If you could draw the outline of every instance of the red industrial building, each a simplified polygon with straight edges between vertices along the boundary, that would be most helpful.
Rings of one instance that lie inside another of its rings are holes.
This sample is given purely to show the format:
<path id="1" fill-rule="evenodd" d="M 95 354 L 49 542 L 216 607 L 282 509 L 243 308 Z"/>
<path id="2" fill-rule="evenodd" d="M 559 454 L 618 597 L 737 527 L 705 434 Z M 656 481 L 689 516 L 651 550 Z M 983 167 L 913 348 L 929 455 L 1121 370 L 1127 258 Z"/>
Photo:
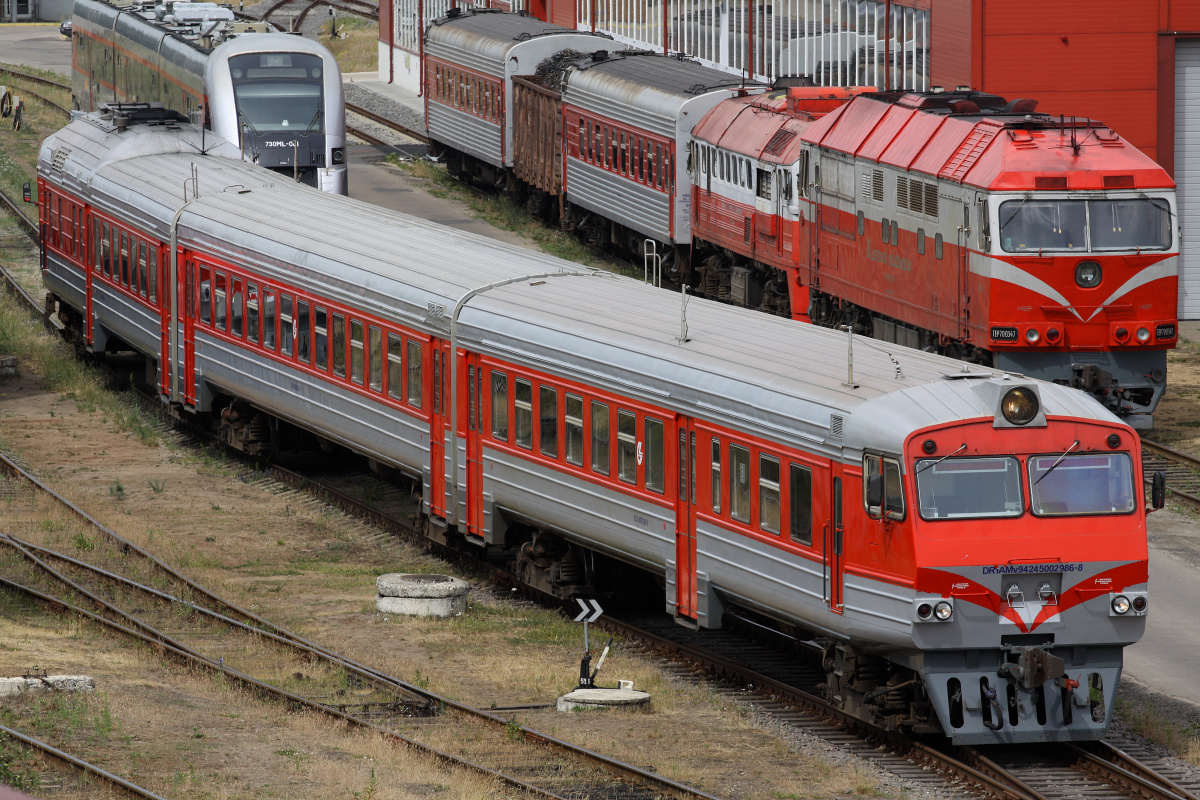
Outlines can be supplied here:
<path id="1" fill-rule="evenodd" d="M 1038 111 L 1102 120 L 1166 168 L 1178 183 L 1181 237 L 1179 318 L 1200 320 L 1200 0 L 875 0 L 667 0 L 618 4 L 608 0 L 493 0 L 479 5 L 519 8 L 561 26 L 605 31 L 624 41 L 641 41 L 649 47 L 687 51 L 716 66 L 769 78 L 795 69 L 780 65 L 803 63 L 795 42 L 765 41 L 761 33 L 791 26 L 777 24 L 783 16 L 818 24 L 809 40 L 824 40 L 824 66 L 815 78 L 821 84 L 862 82 L 863 65 L 838 49 L 833 37 L 857 36 L 850 48 L 864 53 L 861 36 L 870 36 L 872 62 L 895 64 L 886 77 L 893 87 L 915 88 L 968 86 L 1009 98 L 1027 97 L 1038 100 Z M 380 78 L 400 82 L 396 58 L 419 62 L 418 23 L 455 0 L 392 0 L 392 8 L 381 8 Z M 695 51 L 707 39 L 696 35 L 696 22 L 703 14 L 724 19 L 718 35 L 727 39 L 718 49 Z M 847 72 L 828 67 L 833 58 L 850 65 Z"/>

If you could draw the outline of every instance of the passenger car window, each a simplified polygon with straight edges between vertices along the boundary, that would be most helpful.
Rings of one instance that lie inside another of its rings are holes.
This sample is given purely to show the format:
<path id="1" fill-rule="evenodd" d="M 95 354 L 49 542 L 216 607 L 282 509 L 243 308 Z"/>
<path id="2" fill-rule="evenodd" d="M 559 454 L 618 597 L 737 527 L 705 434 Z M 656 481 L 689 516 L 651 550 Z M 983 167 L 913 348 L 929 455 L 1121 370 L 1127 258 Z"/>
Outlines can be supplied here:
<path id="1" fill-rule="evenodd" d="M 812 546 L 812 475 L 810 470 L 793 462 L 790 466 L 790 481 L 788 497 L 790 514 L 790 535 L 792 540 L 808 546 Z"/>
<path id="2" fill-rule="evenodd" d="M 780 529 L 780 490 L 779 473 L 780 463 L 778 458 L 760 453 L 759 460 L 759 506 L 760 528 L 770 533 L 778 533 Z"/>
<path id="3" fill-rule="evenodd" d="M 383 383 L 383 356 L 382 333 L 380 328 L 371 325 L 369 329 L 368 353 L 370 377 L 369 387 L 376 392 L 382 391 Z"/>
<path id="4" fill-rule="evenodd" d="M 332 363 L 334 376 L 346 377 L 345 360 L 346 343 L 345 338 L 345 318 L 339 314 L 332 314 L 332 321 L 331 343 L 332 351 Z"/>
<path id="5" fill-rule="evenodd" d="M 661 494 L 665 493 L 665 442 L 664 423 L 657 419 L 646 417 L 644 423 L 645 475 L 645 485 L 648 490 Z"/>
<path id="6" fill-rule="evenodd" d="M 583 399 L 577 395 L 567 394 L 565 400 L 565 458 L 568 463 L 577 466 L 583 465 L 584 452 Z"/>
<path id="7" fill-rule="evenodd" d="M 750 502 L 751 489 L 749 467 L 749 450 L 742 446 L 731 444 L 729 449 L 731 474 L 730 487 L 730 512 L 732 519 L 749 524 L 751 515 Z"/>
<path id="8" fill-rule="evenodd" d="M 315 366 L 325 372 L 328 368 L 327 314 L 325 309 L 319 307 L 315 308 L 314 330 Z"/>
<path id="9" fill-rule="evenodd" d="M 296 335 L 298 356 L 302 362 L 308 363 L 310 359 L 309 345 L 310 327 L 309 304 L 305 301 L 297 301 Z"/>
<path id="10" fill-rule="evenodd" d="M 281 336 L 280 347 L 281 353 L 288 356 L 292 355 L 294 343 L 292 295 L 280 294 L 280 322 Z"/>
<path id="11" fill-rule="evenodd" d="M 618 478 L 623 482 L 636 485 L 637 477 L 636 440 L 636 415 L 632 412 L 618 409 Z"/>
<path id="12" fill-rule="evenodd" d="M 402 339 L 398 334 L 389 333 L 387 353 L 388 364 L 387 369 L 388 396 L 399 401 L 404 399 L 402 384 L 404 372 L 402 363 L 403 351 L 403 344 Z"/>
<path id="13" fill-rule="evenodd" d="M 419 341 L 409 340 L 407 344 L 407 356 L 408 360 L 407 371 L 407 393 L 409 405 L 418 409 L 422 407 L 422 383 L 421 346 Z"/>
<path id="14" fill-rule="evenodd" d="M 492 371 L 492 380 L 491 404 L 492 414 L 492 433 L 494 438 L 507 442 L 508 438 L 508 387 L 506 374 Z"/>
<path id="15" fill-rule="evenodd" d="M 544 385 L 539 387 L 539 445 L 541 454 L 558 459 L 557 390 Z"/>
<path id="16" fill-rule="evenodd" d="M 259 340 L 259 304 L 257 291 L 257 287 L 255 283 L 248 283 L 247 296 L 247 334 L 250 342 L 257 343 Z"/>
<path id="17" fill-rule="evenodd" d="M 712 472 L 711 489 L 712 506 L 714 514 L 721 514 L 722 484 L 721 474 L 722 470 L 722 460 L 721 443 L 716 437 L 711 440 L 711 468 Z"/>
<path id="18" fill-rule="evenodd" d="M 364 360 L 363 323 L 358 320 L 351 319 L 350 329 L 351 345 L 351 379 L 354 383 L 362 385 L 364 381 L 363 373 L 364 367 Z"/>
<path id="19" fill-rule="evenodd" d="M 532 402 L 532 385 L 530 381 L 523 379 L 515 379 L 515 387 L 514 406 L 515 442 L 518 446 L 528 450 L 532 450 L 532 421 L 533 417 Z"/>
<path id="20" fill-rule="evenodd" d="M 610 474 L 610 444 L 609 431 L 610 425 L 609 408 L 606 404 L 593 401 L 591 405 L 592 447 L 592 471 L 606 476 Z"/>
<path id="21" fill-rule="evenodd" d="M 264 289 L 263 294 L 263 346 L 271 350 L 275 349 L 276 327 L 275 297 L 273 291 Z"/>

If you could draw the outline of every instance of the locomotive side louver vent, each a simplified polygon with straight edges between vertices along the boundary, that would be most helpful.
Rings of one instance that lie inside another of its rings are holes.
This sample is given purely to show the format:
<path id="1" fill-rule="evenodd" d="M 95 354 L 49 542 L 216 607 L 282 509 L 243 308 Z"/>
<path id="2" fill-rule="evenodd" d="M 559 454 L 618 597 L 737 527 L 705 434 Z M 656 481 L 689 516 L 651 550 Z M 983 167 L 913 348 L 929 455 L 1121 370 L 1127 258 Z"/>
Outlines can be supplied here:
<path id="1" fill-rule="evenodd" d="M 932 183 L 927 183 L 924 187 L 924 213 L 930 217 L 937 218 L 939 213 L 937 185 Z"/>
<path id="2" fill-rule="evenodd" d="M 782 155 L 787 146 L 795 139 L 797 134 L 795 132 L 781 129 L 776 132 L 768 142 L 764 149 L 767 154 L 778 155 Z"/>
<path id="3" fill-rule="evenodd" d="M 927 215 L 934 218 L 938 217 L 938 196 L 936 183 L 929 183 L 899 175 L 897 179 L 897 205 L 901 208 L 907 209 L 916 213 Z"/>
<path id="4" fill-rule="evenodd" d="M 830 419 L 830 435 L 831 439 L 841 440 L 843 436 L 843 423 L 844 419 L 841 415 L 835 414 L 831 414 Z"/>
<path id="5" fill-rule="evenodd" d="M 70 148 L 66 147 L 60 147 L 54 150 L 52 160 L 52 169 L 55 171 L 61 172 L 64 164 L 71 152 Z"/>
<path id="6" fill-rule="evenodd" d="M 863 173 L 861 184 L 862 198 L 872 200 L 879 202 L 883 202 L 883 175 L 882 171 L 876 170 L 872 170 L 869 174 Z"/>

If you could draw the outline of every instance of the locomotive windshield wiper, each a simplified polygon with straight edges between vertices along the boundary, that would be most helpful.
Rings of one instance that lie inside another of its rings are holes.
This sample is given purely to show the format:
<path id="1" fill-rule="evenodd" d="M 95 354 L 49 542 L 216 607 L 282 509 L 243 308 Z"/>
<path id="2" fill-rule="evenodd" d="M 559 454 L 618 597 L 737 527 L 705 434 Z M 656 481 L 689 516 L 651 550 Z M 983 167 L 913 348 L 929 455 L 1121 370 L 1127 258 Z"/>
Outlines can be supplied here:
<path id="1" fill-rule="evenodd" d="M 243 111 L 239 110 L 238 113 L 238 118 L 249 131 L 255 136 L 259 136 L 260 134 Z"/>
<path id="2" fill-rule="evenodd" d="M 318 108 L 312 119 L 306 128 L 303 135 L 307 135 L 311 133 L 313 129 L 322 118 L 323 114 L 323 109 L 319 107 Z"/>
<path id="3" fill-rule="evenodd" d="M 917 475 L 929 468 L 936 465 L 960 452 L 968 448 L 965 442 L 959 448 L 943 457 L 923 466 L 917 470 Z"/>
<path id="4" fill-rule="evenodd" d="M 1080 444 L 1079 440 L 1076 440 L 1051 466 L 1051 467 L 1044 472 L 1033 485 L 1036 486 L 1056 468 L 1066 457 L 1066 456 Z"/>

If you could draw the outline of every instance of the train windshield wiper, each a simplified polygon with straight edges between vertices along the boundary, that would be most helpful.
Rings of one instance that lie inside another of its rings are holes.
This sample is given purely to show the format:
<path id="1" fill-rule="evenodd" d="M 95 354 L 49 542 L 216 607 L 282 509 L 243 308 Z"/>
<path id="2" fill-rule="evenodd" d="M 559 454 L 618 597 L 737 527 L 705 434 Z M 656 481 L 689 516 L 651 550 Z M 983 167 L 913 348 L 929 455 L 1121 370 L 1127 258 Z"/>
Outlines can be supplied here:
<path id="1" fill-rule="evenodd" d="M 1080 443 L 1077 439 L 1051 466 L 1051 467 L 1044 472 L 1033 485 L 1036 486 L 1056 468 L 1057 468 L 1071 451 L 1078 447 Z"/>
<path id="2" fill-rule="evenodd" d="M 318 108 L 312 119 L 306 128 L 303 135 L 307 135 L 311 133 L 313 129 L 323 117 L 323 109 L 319 107 Z"/>

